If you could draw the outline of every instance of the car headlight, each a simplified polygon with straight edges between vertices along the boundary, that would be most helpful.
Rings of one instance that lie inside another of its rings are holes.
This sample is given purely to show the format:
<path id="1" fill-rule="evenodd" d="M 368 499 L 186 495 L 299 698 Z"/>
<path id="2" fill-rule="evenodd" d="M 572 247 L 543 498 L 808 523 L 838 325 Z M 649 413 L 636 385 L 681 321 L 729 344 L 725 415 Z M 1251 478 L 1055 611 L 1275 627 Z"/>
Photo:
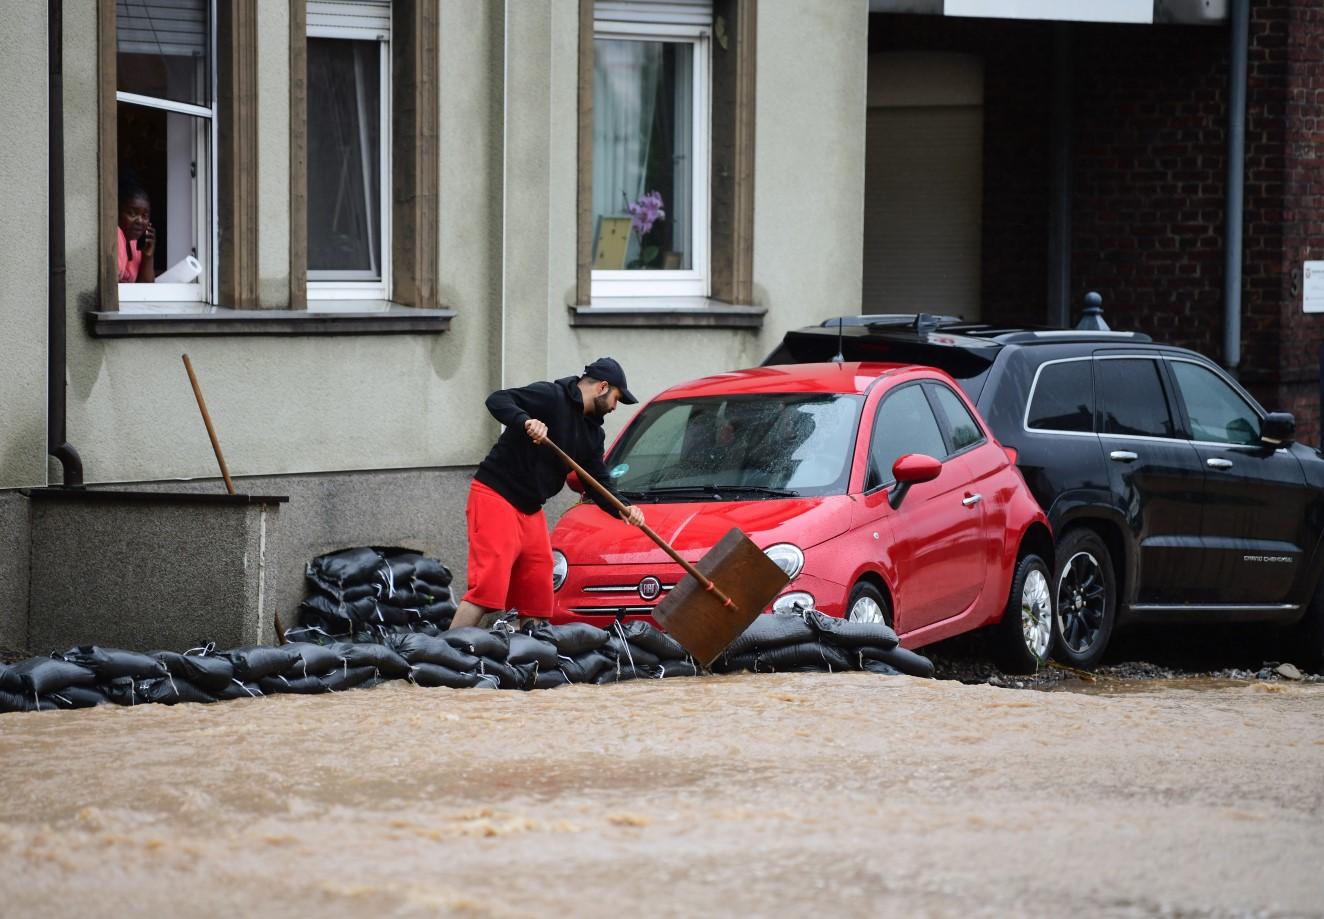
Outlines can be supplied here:
<path id="1" fill-rule="evenodd" d="M 554 549 L 552 553 L 553 564 L 552 579 L 553 590 L 557 592 L 564 583 L 568 573 L 568 563 L 566 558 L 562 552 Z"/>
<path id="2" fill-rule="evenodd" d="M 811 594 L 801 591 L 796 591 L 785 594 L 777 598 L 772 605 L 772 613 L 780 615 L 797 615 L 807 610 L 815 608 L 815 600 Z"/>
<path id="3" fill-rule="evenodd" d="M 804 555 L 800 548 L 790 543 L 780 543 L 772 546 L 764 550 L 764 554 L 772 561 L 792 580 L 799 574 L 804 564 Z"/>

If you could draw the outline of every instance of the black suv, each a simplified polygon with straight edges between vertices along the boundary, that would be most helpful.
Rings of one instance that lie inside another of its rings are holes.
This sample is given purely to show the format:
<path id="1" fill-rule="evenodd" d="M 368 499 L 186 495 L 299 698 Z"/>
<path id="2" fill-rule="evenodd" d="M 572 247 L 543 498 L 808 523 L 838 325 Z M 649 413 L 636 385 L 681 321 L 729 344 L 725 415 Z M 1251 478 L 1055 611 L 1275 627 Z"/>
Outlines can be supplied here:
<path id="1" fill-rule="evenodd" d="M 788 333 L 764 365 L 843 359 L 927 364 L 947 371 L 963 386 L 1002 443 L 1016 451 L 1019 468 L 1052 523 L 1057 543 L 1055 654 L 1063 662 L 1086 667 L 1099 662 L 1117 623 L 1266 621 L 1291 626 L 1285 655 L 1313 669 L 1324 659 L 1324 585 L 1321 581 L 1321 535 L 1324 531 L 1324 459 L 1317 450 L 1294 442 L 1295 422 L 1289 413 L 1267 413 L 1217 365 L 1196 352 L 1157 343 L 1140 333 L 1002 328 L 921 314 L 845 317 Z"/>

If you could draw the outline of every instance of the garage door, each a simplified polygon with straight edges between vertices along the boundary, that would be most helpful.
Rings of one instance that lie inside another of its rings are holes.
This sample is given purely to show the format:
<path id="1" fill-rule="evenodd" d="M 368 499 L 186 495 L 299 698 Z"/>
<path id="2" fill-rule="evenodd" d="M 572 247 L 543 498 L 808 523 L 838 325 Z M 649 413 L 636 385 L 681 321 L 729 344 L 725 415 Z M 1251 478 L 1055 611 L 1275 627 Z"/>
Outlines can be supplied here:
<path id="1" fill-rule="evenodd" d="M 867 112 L 863 286 L 863 312 L 870 313 L 926 311 L 980 319 L 983 106 L 982 64 L 965 55 L 927 54 L 881 54 L 870 58 L 869 107 Z"/>

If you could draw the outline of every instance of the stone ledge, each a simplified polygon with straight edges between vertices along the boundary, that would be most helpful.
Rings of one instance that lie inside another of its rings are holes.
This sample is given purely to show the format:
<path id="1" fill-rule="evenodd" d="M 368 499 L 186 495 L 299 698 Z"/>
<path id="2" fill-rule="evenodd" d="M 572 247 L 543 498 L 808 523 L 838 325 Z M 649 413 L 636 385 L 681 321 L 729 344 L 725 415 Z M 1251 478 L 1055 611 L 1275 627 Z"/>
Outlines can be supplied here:
<path id="1" fill-rule="evenodd" d="M 347 303 L 330 307 L 322 305 L 310 310 L 242 310 L 193 304 L 152 304 L 153 308 L 124 311 L 89 311 L 86 315 L 90 333 L 96 337 L 181 336 L 214 335 L 438 334 L 448 331 L 456 311 L 448 309 L 417 309 L 393 304 Z"/>
<path id="2" fill-rule="evenodd" d="M 698 297 L 694 298 L 640 298 L 596 299 L 587 304 L 569 305 L 570 325 L 577 327 L 651 328 L 704 328 L 757 329 L 762 327 L 767 308 L 759 306 L 733 304 Z"/>

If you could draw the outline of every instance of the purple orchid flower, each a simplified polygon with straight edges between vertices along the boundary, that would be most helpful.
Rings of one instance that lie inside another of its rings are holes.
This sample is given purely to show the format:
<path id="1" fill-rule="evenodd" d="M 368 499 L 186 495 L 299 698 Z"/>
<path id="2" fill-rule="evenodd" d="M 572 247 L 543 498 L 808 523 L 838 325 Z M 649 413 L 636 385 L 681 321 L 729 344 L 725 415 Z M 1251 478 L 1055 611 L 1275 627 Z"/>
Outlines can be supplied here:
<path id="1" fill-rule="evenodd" d="M 632 217 L 632 228 L 642 237 L 650 231 L 656 221 L 665 218 L 664 203 L 659 191 L 651 191 L 642 195 L 634 202 L 628 204 L 627 209 Z"/>

